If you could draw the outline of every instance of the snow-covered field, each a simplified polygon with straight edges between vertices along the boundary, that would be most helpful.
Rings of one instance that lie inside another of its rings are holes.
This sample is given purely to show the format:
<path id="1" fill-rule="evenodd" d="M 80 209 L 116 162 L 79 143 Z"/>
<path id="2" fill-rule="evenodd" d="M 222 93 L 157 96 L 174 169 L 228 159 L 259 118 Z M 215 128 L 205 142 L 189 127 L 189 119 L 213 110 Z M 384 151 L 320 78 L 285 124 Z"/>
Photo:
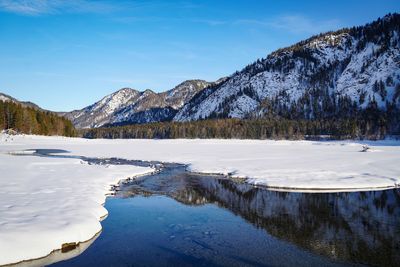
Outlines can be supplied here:
<path id="1" fill-rule="evenodd" d="M 366 190 L 376 188 L 389 188 L 400 182 L 400 142 L 392 141 L 370 142 L 370 152 L 359 152 L 362 148 L 362 143 L 346 142 L 272 141 L 240 140 L 90 140 L 75 138 L 31 136 L 12 136 L 0 135 L 0 265 L 45 256 L 55 249 L 59 249 L 63 243 L 87 241 L 102 229 L 98 220 L 108 212 L 101 206 L 112 183 L 116 183 L 121 179 L 153 171 L 149 168 L 129 166 L 107 166 L 87 165 L 76 159 L 43 158 L 31 156 L 14 156 L 6 153 L 31 149 L 66 149 L 73 155 L 108 158 L 113 157 L 140 160 L 151 160 L 189 164 L 190 169 L 197 172 L 230 174 L 236 177 L 248 178 L 248 182 L 273 187 L 305 190 L 324 189 L 330 191 L 339 191 Z"/>

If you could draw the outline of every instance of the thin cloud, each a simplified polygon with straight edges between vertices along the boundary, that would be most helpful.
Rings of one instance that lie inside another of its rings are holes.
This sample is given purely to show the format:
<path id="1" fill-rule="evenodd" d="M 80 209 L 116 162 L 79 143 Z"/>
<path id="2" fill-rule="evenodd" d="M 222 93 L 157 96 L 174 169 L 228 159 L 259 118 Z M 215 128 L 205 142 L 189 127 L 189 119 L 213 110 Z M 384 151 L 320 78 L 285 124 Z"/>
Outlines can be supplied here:
<path id="1" fill-rule="evenodd" d="M 114 5 L 109 4 L 106 2 L 98 1 L 94 2 L 86 0 L 0 0 L 0 10 L 8 12 L 13 13 L 24 15 L 31 15 L 31 16 L 47 14 L 56 14 L 65 12 L 70 13 L 100 13 L 111 12 L 120 8 Z"/>
<path id="2" fill-rule="evenodd" d="M 115 2 L 107 0 L 92 1 L 90 0 L 0 0 L 0 11 L 4 11 L 24 15 L 33 15 L 31 16 L 49 14 L 72 13 L 107 13 L 119 11 L 134 10 L 145 10 L 162 9 L 170 7 L 177 9 L 195 9 L 201 6 L 190 2 L 183 2 L 172 4 L 165 1 L 160 1 L 144 0 L 138 1 L 120 0 Z"/>
<path id="3" fill-rule="evenodd" d="M 321 21 L 313 20 L 307 17 L 299 15 L 284 15 L 273 19 L 267 20 L 242 19 L 235 22 L 235 24 L 250 25 L 260 26 L 265 27 L 272 28 L 285 31 L 294 34 L 314 34 L 326 31 L 333 30 L 337 29 L 341 24 L 340 21 L 336 19 L 330 20 L 325 20 Z"/>

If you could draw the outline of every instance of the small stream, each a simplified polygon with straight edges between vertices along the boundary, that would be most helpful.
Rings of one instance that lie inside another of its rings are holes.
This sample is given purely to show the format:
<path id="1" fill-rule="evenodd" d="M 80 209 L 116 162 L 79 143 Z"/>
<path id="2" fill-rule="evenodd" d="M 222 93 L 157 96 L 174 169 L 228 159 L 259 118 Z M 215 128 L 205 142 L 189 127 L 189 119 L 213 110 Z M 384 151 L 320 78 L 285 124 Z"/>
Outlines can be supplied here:
<path id="1" fill-rule="evenodd" d="M 117 159 L 93 159 L 82 157 L 56 155 L 67 151 L 53 150 L 36 150 L 35 156 L 72 157 L 87 161 L 91 164 L 129 164 L 143 166 L 152 166 L 158 169 L 158 173 L 141 177 L 121 185 L 114 197 L 108 197 L 105 206 L 109 213 L 108 218 L 102 222 L 103 231 L 88 249 L 77 257 L 51 265 L 55 267 L 70 266 L 357 266 L 361 265 L 378 266 L 400 266 L 400 189 L 378 191 L 342 193 L 311 193 L 277 192 L 254 186 L 219 175 L 201 175 L 188 172 L 185 165 Z"/>

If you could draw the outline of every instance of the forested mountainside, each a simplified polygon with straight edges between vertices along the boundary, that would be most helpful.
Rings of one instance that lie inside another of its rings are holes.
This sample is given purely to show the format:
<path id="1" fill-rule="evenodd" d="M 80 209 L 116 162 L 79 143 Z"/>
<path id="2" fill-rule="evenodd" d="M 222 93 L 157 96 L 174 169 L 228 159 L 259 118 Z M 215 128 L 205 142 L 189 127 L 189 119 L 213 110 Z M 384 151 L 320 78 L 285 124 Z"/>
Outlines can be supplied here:
<path id="1" fill-rule="evenodd" d="M 81 128 L 87 128 L 98 127 L 106 125 L 117 125 L 166 121 L 172 120 L 178 110 L 192 98 L 197 93 L 212 83 L 201 80 L 189 80 L 180 84 L 174 88 L 168 91 L 160 93 L 156 93 L 150 90 L 146 90 L 142 92 L 129 88 L 124 88 L 116 92 L 105 97 L 96 103 L 81 110 L 74 111 L 63 114 L 73 122 L 76 127 Z"/>
<path id="2" fill-rule="evenodd" d="M 361 27 L 348 28 L 315 36 L 289 47 L 277 50 L 263 59 L 258 60 L 231 76 L 223 83 L 211 90 L 202 90 L 174 116 L 174 121 L 192 121 L 201 119 L 222 118 L 253 118 L 280 117 L 290 119 L 305 119 L 309 120 L 325 118 L 339 118 L 354 117 L 360 110 L 375 109 L 392 111 L 400 108 L 400 14 L 389 14 L 383 18 Z"/>
<path id="3" fill-rule="evenodd" d="M 327 135 L 337 138 L 382 138 L 389 134 L 400 135 L 400 14 L 390 14 L 364 26 L 343 29 L 314 36 L 287 48 L 280 49 L 261 59 L 217 83 L 211 84 L 193 96 L 190 101 L 181 108 L 169 123 L 155 123 L 147 125 L 132 125 L 123 127 L 95 129 L 85 132 L 86 137 L 127 138 L 303 138 L 307 136 Z"/>
<path id="4" fill-rule="evenodd" d="M 3 94 L 0 94 L 0 130 L 8 129 L 12 129 L 18 132 L 28 134 L 51 135 L 76 136 L 76 132 L 72 122 L 65 118 L 51 112 L 42 110 L 35 105 L 27 105 L 26 102 L 19 103 L 19 101 Z"/>

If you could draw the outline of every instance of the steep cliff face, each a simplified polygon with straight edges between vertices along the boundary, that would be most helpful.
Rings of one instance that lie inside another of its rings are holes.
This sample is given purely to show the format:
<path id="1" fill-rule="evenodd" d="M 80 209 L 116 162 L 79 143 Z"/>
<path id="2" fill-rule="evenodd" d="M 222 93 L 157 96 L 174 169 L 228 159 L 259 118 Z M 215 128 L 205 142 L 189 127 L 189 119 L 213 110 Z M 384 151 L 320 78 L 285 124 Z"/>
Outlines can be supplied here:
<path id="1" fill-rule="evenodd" d="M 385 109 L 392 105 L 400 106 L 400 15 L 393 14 L 361 27 L 356 27 L 318 35 L 287 48 L 281 49 L 250 65 L 229 77 L 226 82 L 211 90 L 204 90 L 179 111 L 175 117 L 174 121 L 189 121 L 208 118 L 231 118 L 260 117 L 284 111 L 291 114 L 298 113 L 300 117 L 310 118 L 327 115 L 344 108 L 340 106 L 344 101 L 361 109 L 365 109 L 369 105 L 376 105 L 381 109 Z"/>

